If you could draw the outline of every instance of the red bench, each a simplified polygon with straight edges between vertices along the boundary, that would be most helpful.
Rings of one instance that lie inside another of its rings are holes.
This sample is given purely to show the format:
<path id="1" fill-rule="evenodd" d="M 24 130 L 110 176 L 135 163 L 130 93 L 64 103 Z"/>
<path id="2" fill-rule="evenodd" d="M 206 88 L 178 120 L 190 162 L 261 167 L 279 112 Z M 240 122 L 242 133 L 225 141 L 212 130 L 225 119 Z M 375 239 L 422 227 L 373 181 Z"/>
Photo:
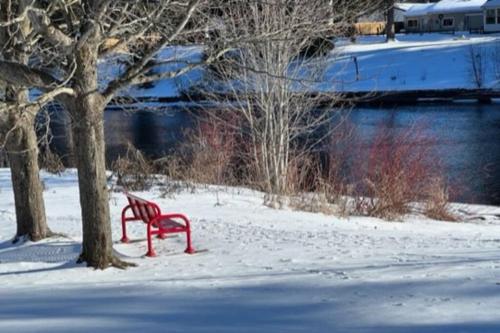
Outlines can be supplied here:
<path id="1" fill-rule="evenodd" d="M 122 236 L 121 240 L 124 244 L 129 242 L 126 232 L 126 223 L 133 221 L 143 221 L 147 226 L 147 235 L 148 251 L 145 256 L 153 257 L 156 256 L 152 243 L 152 236 L 155 235 L 162 239 L 166 238 L 166 235 L 172 233 L 186 233 L 187 243 L 187 247 L 184 253 L 193 254 L 195 251 L 191 245 L 191 236 L 190 223 L 188 219 L 185 215 L 176 213 L 170 214 L 162 214 L 158 205 L 154 203 L 125 192 L 129 204 L 122 211 L 121 219 L 122 221 Z M 127 216 L 128 211 L 132 212 Z"/>

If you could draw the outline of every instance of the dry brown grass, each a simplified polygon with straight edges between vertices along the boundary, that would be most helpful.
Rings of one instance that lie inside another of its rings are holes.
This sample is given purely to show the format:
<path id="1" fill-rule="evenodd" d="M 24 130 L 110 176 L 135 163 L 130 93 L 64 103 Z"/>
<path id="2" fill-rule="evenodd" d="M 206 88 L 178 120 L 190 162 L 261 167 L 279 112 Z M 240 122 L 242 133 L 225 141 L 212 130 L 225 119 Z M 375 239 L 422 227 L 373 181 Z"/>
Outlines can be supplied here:
<path id="1" fill-rule="evenodd" d="M 459 218 L 450 212 L 449 201 L 449 195 L 448 188 L 446 184 L 442 178 L 436 178 L 431 181 L 428 187 L 428 191 L 427 196 L 425 203 L 424 214 L 429 218 L 437 220 L 455 222 L 459 220 Z"/>
<path id="2" fill-rule="evenodd" d="M 321 193 L 301 193 L 301 194 L 291 197 L 289 203 L 289 207 L 295 210 L 299 211 L 315 213 L 321 213 L 327 215 L 335 215 L 339 213 L 335 206 L 328 202 L 325 196 Z"/>
<path id="3" fill-rule="evenodd" d="M 40 167 L 50 173 L 55 174 L 59 174 L 65 171 L 65 167 L 63 162 L 60 156 L 48 148 L 46 148 L 40 155 L 39 159 L 40 161 Z"/>
<path id="4" fill-rule="evenodd" d="M 117 185 L 122 186 L 128 190 L 133 191 L 142 191 L 150 189 L 155 180 L 153 162 L 143 155 L 141 151 L 137 149 L 130 143 L 128 143 L 126 153 L 113 162 L 111 166 L 111 169 L 117 178 Z"/>

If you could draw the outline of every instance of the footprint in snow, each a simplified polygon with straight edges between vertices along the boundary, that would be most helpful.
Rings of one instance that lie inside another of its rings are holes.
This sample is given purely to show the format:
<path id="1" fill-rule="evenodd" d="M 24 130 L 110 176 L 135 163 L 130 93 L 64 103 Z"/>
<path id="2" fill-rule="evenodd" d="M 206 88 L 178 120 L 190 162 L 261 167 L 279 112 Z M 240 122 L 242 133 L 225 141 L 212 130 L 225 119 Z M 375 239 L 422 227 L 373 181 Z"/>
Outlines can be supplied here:
<path id="1" fill-rule="evenodd" d="M 293 259 L 287 258 L 283 258 L 279 260 L 281 263 L 292 263 L 293 261 Z"/>

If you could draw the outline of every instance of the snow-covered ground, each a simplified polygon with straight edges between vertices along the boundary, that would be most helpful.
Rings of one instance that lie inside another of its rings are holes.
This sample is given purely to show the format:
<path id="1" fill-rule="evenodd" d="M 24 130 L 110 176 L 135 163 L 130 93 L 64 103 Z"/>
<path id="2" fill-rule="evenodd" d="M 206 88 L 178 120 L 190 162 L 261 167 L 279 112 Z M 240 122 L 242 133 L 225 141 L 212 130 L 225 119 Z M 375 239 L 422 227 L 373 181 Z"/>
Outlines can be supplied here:
<path id="1" fill-rule="evenodd" d="M 15 230 L 14 205 L 8 170 L 2 169 L 0 173 L 0 332 L 315 332 L 500 332 L 500 221 L 495 214 L 500 214 L 500 208 L 457 205 L 455 209 L 469 212 L 465 223 L 448 223 L 410 217 L 404 223 L 386 222 L 370 218 L 341 219 L 337 217 L 289 210 L 273 210 L 262 205 L 262 194 L 243 189 L 226 189 L 220 193 L 220 207 L 212 190 L 202 188 L 162 199 L 158 190 L 137 194 L 156 201 L 166 210 L 185 212 L 192 218 L 194 245 L 200 252 L 192 256 L 182 253 L 185 246 L 183 236 L 154 241 L 159 257 L 146 259 L 145 227 L 139 223 L 129 229 L 136 242 L 120 245 L 120 210 L 126 204 L 123 194 L 113 193 L 110 201 L 116 253 L 139 266 L 124 271 L 113 269 L 98 271 L 74 264 L 80 248 L 81 232 L 75 171 L 67 171 L 60 177 L 43 174 L 48 221 L 52 230 L 68 235 L 37 243 L 13 245 L 9 241 Z"/>
<path id="2" fill-rule="evenodd" d="M 397 35 L 397 41 L 386 43 L 384 36 L 369 36 L 361 37 L 353 44 L 346 40 L 339 40 L 336 44 L 337 48 L 332 51 L 326 64 L 322 63 L 324 74 L 320 83 L 308 84 L 308 89 L 324 91 L 370 92 L 374 91 L 455 89 L 460 88 L 473 89 L 478 88 L 472 74 L 471 49 L 481 57 L 483 82 L 482 88 L 500 89 L 500 34 L 484 35 L 473 35 L 465 33 L 447 34 L 440 33 Z M 203 69 L 197 68 L 176 78 L 162 80 L 153 84 L 130 88 L 122 94 L 137 97 L 176 97 L 187 91 L 193 86 L 203 83 Z M 203 50 L 201 47 L 173 47 L 164 50 L 159 56 L 162 61 L 171 63 L 160 66 L 155 70 L 178 70 L 186 65 L 183 61 L 194 63 L 201 59 Z M 107 66 L 104 62 L 100 72 L 103 82 L 108 81 L 118 69 L 116 66 Z M 359 67 L 359 75 L 356 75 L 355 58 Z"/>
<path id="3" fill-rule="evenodd" d="M 330 82 L 322 85 L 323 90 L 360 91 L 425 90 L 461 88 L 477 88 L 472 73 L 471 47 L 476 55 L 480 55 L 482 61 L 483 88 L 499 88 L 500 72 L 500 35 L 471 35 L 467 33 L 447 34 L 419 34 L 397 35 L 397 41 L 386 43 L 384 36 L 378 36 L 360 37 L 356 44 L 344 43 L 334 52 L 336 56 L 332 56 L 325 76 Z M 355 58 L 359 67 L 359 77 L 356 76 Z"/>

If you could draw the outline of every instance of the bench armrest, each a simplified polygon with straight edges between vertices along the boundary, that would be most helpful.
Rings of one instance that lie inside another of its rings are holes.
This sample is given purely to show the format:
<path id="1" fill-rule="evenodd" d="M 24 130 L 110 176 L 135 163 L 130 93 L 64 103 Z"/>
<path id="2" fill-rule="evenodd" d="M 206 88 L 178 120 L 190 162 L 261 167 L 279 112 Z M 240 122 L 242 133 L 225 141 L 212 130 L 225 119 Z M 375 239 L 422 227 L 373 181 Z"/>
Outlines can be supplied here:
<path id="1" fill-rule="evenodd" d="M 136 218 L 135 215 L 130 217 L 127 217 L 127 214 L 126 214 L 128 210 L 132 210 L 132 205 L 128 204 L 125 208 L 123 208 L 121 216 L 123 222 L 124 221 L 131 221 L 140 220 L 140 218 Z"/>

